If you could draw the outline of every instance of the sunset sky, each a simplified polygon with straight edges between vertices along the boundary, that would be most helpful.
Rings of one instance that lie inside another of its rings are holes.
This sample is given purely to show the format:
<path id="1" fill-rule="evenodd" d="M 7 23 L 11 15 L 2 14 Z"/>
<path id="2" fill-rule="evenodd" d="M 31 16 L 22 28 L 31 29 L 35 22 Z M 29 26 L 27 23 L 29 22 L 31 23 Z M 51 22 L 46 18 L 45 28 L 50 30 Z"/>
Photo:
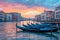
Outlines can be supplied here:
<path id="1" fill-rule="evenodd" d="M 40 14 L 44 12 L 44 10 L 48 10 L 51 9 L 49 10 L 54 10 L 56 6 L 60 5 L 60 0 L 48 0 L 50 1 L 46 0 L 0 0 L 0 10 L 3 10 L 5 12 L 17 12 L 22 14 L 22 16 L 28 18 L 29 17 L 33 17 L 38 14 Z"/>

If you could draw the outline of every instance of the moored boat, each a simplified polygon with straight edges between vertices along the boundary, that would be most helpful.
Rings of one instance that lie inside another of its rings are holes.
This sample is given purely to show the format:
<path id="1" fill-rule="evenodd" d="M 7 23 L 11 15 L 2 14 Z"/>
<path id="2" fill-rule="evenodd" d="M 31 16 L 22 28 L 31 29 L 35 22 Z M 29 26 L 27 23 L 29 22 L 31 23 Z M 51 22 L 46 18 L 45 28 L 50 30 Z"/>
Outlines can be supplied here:
<path id="1" fill-rule="evenodd" d="M 27 26 L 29 27 L 24 27 L 18 26 L 16 23 L 16 28 L 23 29 L 21 30 L 26 31 L 37 32 L 52 32 L 50 31 L 55 32 L 59 29 L 58 28 L 54 27 L 44 27 L 34 28 Z"/>

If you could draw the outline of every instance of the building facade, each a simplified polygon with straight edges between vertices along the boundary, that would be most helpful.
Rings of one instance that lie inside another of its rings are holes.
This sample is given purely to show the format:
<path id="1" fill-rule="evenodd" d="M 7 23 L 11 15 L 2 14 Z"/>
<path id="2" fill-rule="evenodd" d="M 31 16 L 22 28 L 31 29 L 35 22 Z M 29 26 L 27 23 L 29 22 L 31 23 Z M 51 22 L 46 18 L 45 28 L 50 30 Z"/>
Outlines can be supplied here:
<path id="1" fill-rule="evenodd" d="M 36 15 L 35 18 L 36 21 L 41 21 L 41 15 Z"/>
<path id="2" fill-rule="evenodd" d="M 22 17 L 20 13 L 6 13 L 5 16 L 5 20 L 8 21 L 21 21 L 22 19 Z"/>
<path id="3" fill-rule="evenodd" d="M 22 19 L 22 17 L 20 13 L 13 13 L 13 21 L 21 21 Z"/>
<path id="4" fill-rule="evenodd" d="M 17 21 L 21 21 L 22 19 L 22 17 L 20 13 L 6 13 L 2 11 L 0 11 L 0 22 L 10 22 Z"/>
<path id="5" fill-rule="evenodd" d="M 54 20 L 54 16 L 55 12 L 53 11 L 45 11 L 45 12 L 41 14 L 41 21 L 49 21 Z"/>
<path id="6" fill-rule="evenodd" d="M 46 12 L 45 12 L 41 14 L 41 21 L 45 21 L 46 19 Z"/>
<path id="7" fill-rule="evenodd" d="M 0 11 L 0 22 L 4 21 L 3 22 L 5 21 L 5 15 L 3 11 Z"/>
<path id="8" fill-rule="evenodd" d="M 13 17 L 12 13 L 6 13 L 5 16 L 5 21 L 12 21 L 12 15 Z"/>
<path id="9" fill-rule="evenodd" d="M 60 20 L 60 6 L 58 6 L 57 8 L 56 6 L 55 13 L 55 20 Z"/>
<path id="10" fill-rule="evenodd" d="M 45 12 L 41 14 L 41 21 L 45 21 L 49 20 L 48 15 L 48 11 L 43 11 Z"/>
<path id="11" fill-rule="evenodd" d="M 54 17 L 55 11 L 47 11 L 46 18 L 47 21 L 53 21 L 54 19 Z"/>

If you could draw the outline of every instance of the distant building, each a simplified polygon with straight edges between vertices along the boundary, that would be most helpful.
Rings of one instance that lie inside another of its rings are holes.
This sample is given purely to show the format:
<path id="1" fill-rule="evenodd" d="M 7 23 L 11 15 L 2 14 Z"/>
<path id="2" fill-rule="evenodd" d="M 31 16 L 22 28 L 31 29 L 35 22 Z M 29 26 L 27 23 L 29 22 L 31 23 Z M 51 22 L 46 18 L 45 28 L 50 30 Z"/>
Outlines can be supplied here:
<path id="1" fill-rule="evenodd" d="M 54 13 L 56 12 L 52 11 L 45 11 L 45 12 L 41 14 L 41 21 L 49 21 L 54 20 Z"/>
<path id="2" fill-rule="evenodd" d="M 47 10 L 46 12 L 45 10 L 45 12 L 39 15 L 36 15 L 35 17 L 37 21 L 46 21 Z"/>
<path id="3" fill-rule="evenodd" d="M 51 21 L 55 19 L 54 18 L 55 11 L 47 11 L 46 17 L 47 21 Z"/>
<path id="4" fill-rule="evenodd" d="M 59 11 L 60 10 L 60 6 L 57 6 L 55 9 L 55 11 Z"/>
<path id="5" fill-rule="evenodd" d="M 12 21 L 12 15 L 13 17 L 12 13 L 6 13 L 5 16 L 5 21 Z"/>
<path id="6" fill-rule="evenodd" d="M 5 20 L 8 21 L 21 21 L 22 19 L 22 17 L 20 13 L 6 13 L 5 16 Z"/>
<path id="7" fill-rule="evenodd" d="M 2 11 L 0 11 L 0 22 L 4 21 L 5 19 L 4 12 Z"/>
<path id="8" fill-rule="evenodd" d="M 55 20 L 60 20 L 60 6 L 58 6 L 57 8 L 56 6 L 55 13 Z"/>
<path id="9" fill-rule="evenodd" d="M 22 17 L 20 13 L 13 13 L 13 21 L 21 21 L 22 19 Z"/>
<path id="10" fill-rule="evenodd" d="M 23 20 L 22 15 L 21 17 L 21 13 L 11 12 L 13 13 L 6 13 L 2 11 L 0 11 L 0 22 L 11 22 L 16 21 L 14 22 Z"/>
<path id="11" fill-rule="evenodd" d="M 35 18 L 36 21 L 40 21 L 41 19 L 41 15 L 36 15 Z"/>
<path id="12" fill-rule="evenodd" d="M 41 14 L 41 21 L 46 21 L 46 14 L 48 13 L 45 12 Z"/>

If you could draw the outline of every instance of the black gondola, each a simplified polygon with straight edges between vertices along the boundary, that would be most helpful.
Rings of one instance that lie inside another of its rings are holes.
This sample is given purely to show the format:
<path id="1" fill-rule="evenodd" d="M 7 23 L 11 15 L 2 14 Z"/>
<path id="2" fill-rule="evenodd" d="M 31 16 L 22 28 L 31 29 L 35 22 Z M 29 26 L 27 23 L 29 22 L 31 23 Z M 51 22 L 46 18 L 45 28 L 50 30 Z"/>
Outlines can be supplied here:
<path id="1" fill-rule="evenodd" d="M 38 27 L 40 28 L 34 28 L 24 27 L 18 26 L 16 23 L 16 28 L 22 29 L 24 31 L 36 32 L 52 32 L 50 31 L 55 32 L 59 29 L 55 27 L 43 27 L 45 28 L 41 27 L 42 28 Z"/>

